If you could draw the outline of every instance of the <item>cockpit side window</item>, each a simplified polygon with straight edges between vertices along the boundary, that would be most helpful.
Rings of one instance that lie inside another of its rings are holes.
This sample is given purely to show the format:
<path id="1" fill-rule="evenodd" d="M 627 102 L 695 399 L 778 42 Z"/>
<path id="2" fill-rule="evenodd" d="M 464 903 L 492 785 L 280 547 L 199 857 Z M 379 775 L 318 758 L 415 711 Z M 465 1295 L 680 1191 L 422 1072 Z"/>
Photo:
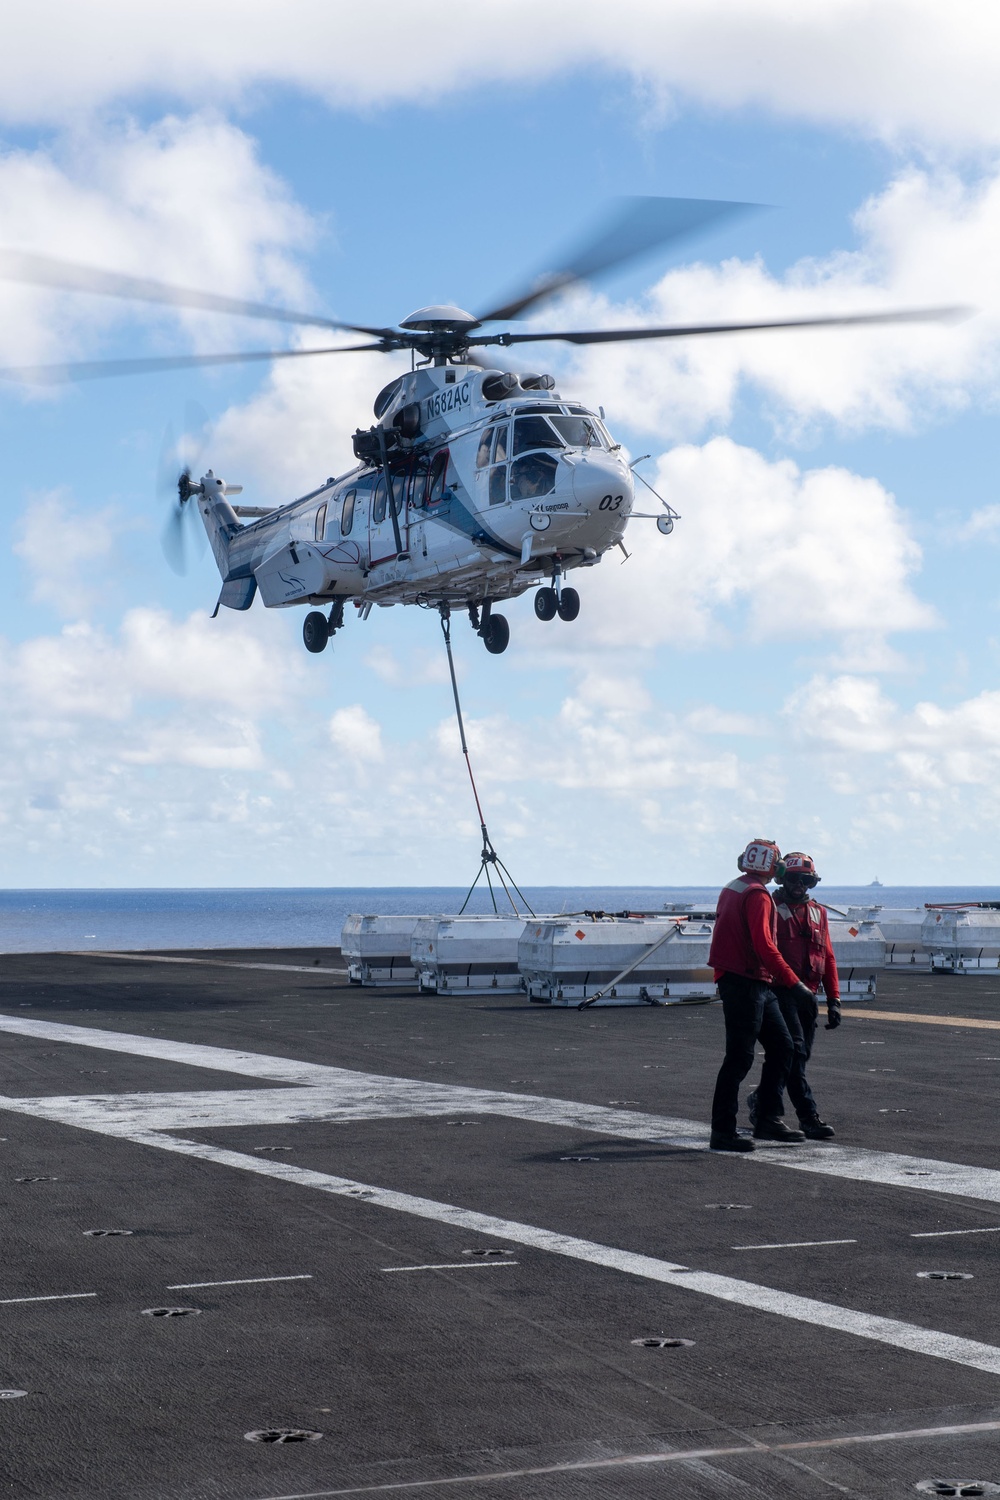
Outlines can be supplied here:
<path id="1" fill-rule="evenodd" d="M 501 463 L 507 460 L 508 435 L 508 423 L 501 423 L 496 430 L 496 439 L 493 463 Z"/>
<path id="2" fill-rule="evenodd" d="M 514 424 L 513 455 L 540 448 L 560 448 L 564 446 L 563 438 L 557 433 L 546 418 L 539 415 L 517 418 Z"/>
<path id="3" fill-rule="evenodd" d="M 317 510 L 315 519 L 314 538 L 318 541 L 324 539 L 327 513 L 327 504 L 325 501 Z"/>
<path id="4" fill-rule="evenodd" d="M 356 490 L 352 489 L 344 497 L 340 523 L 341 537 L 349 536 L 353 525 L 356 496 Z"/>
<path id="5" fill-rule="evenodd" d="M 481 434 L 477 452 L 476 463 L 477 468 L 484 468 L 489 464 L 491 444 L 495 430 L 494 426 L 487 426 Z"/>
<path id="6" fill-rule="evenodd" d="M 533 453 L 516 459 L 510 466 L 510 496 L 512 500 L 528 500 L 551 493 L 555 489 L 558 460 L 546 453 Z"/>

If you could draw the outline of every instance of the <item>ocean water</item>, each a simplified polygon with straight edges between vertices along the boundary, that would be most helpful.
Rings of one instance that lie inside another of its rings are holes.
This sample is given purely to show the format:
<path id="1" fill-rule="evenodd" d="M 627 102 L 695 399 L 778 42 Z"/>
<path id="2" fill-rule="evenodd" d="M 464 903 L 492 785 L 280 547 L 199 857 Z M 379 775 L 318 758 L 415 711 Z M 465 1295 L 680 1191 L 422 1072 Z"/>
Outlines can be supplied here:
<path id="1" fill-rule="evenodd" d="M 0 891 L 0 952 L 324 946 L 338 945 L 343 919 L 350 913 L 457 913 L 467 888 L 408 888 L 94 889 Z M 523 890 L 535 913 L 661 909 L 665 903 L 715 901 L 719 887 L 528 887 Z M 1000 900 L 999 887 L 820 887 L 815 894 L 832 905 L 879 903 L 885 907 L 915 907 L 931 901 Z M 466 910 L 480 914 L 492 911 L 488 891 L 477 888 Z"/>

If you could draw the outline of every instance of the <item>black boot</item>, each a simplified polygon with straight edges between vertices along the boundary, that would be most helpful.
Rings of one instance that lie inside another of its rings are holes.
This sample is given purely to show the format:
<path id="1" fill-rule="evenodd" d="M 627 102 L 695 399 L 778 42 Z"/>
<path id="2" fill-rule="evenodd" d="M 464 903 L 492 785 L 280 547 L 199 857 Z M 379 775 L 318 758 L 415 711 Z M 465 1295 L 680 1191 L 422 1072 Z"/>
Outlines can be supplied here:
<path id="1" fill-rule="evenodd" d="M 807 1119 L 800 1119 L 800 1126 L 802 1131 L 807 1138 L 813 1140 L 826 1140 L 834 1137 L 835 1131 L 833 1127 L 820 1119 L 817 1114 Z"/>
<path id="2" fill-rule="evenodd" d="M 804 1131 L 791 1129 L 779 1118 L 768 1120 L 759 1120 L 753 1132 L 754 1140 L 765 1140 L 782 1143 L 798 1143 L 804 1141 Z"/>
<path id="3" fill-rule="evenodd" d="M 710 1138 L 710 1149 L 718 1151 L 743 1152 L 752 1152 L 755 1148 L 752 1141 L 735 1133 L 731 1135 L 721 1132 L 712 1131 Z"/>

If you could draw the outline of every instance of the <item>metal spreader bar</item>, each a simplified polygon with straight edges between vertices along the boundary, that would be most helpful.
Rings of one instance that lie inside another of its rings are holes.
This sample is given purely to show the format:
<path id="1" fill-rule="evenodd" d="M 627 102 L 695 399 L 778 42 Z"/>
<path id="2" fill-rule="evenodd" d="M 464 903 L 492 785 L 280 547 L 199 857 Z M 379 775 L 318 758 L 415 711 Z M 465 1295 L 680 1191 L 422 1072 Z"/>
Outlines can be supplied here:
<path id="1" fill-rule="evenodd" d="M 644 962 L 676 933 L 676 926 L 657 941 L 646 947 L 641 954 L 605 985 L 591 996 L 578 1004 L 577 1009 L 582 1010 L 593 1005 Z M 662 1003 L 645 995 L 645 1003 L 652 1005 L 658 1005 Z"/>
<path id="2" fill-rule="evenodd" d="M 528 915 L 533 917 L 535 913 L 496 851 L 488 831 L 474 777 L 466 738 L 451 644 L 450 607 L 442 603 L 439 607 L 462 751 L 465 759 L 480 824 L 482 843 L 480 866 L 459 911 L 459 916 L 464 912 L 481 876 L 485 873 L 494 912 L 498 913 L 497 901 L 491 876 L 491 866 L 515 914 L 521 915 L 511 890 L 519 897 Z"/>

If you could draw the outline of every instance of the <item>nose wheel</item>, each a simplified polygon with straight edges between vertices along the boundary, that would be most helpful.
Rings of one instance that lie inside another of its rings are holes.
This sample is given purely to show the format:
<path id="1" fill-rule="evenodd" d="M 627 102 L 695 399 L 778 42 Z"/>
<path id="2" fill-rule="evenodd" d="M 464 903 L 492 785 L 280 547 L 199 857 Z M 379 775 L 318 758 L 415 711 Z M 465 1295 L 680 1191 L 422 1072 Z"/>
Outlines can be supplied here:
<path id="1" fill-rule="evenodd" d="M 571 621 L 578 617 L 580 610 L 580 598 L 577 590 L 571 587 L 563 587 L 559 592 L 552 586 L 538 589 L 534 597 L 534 608 L 536 616 L 539 620 L 548 621 L 554 619 L 558 615 L 562 620 Z"/>

